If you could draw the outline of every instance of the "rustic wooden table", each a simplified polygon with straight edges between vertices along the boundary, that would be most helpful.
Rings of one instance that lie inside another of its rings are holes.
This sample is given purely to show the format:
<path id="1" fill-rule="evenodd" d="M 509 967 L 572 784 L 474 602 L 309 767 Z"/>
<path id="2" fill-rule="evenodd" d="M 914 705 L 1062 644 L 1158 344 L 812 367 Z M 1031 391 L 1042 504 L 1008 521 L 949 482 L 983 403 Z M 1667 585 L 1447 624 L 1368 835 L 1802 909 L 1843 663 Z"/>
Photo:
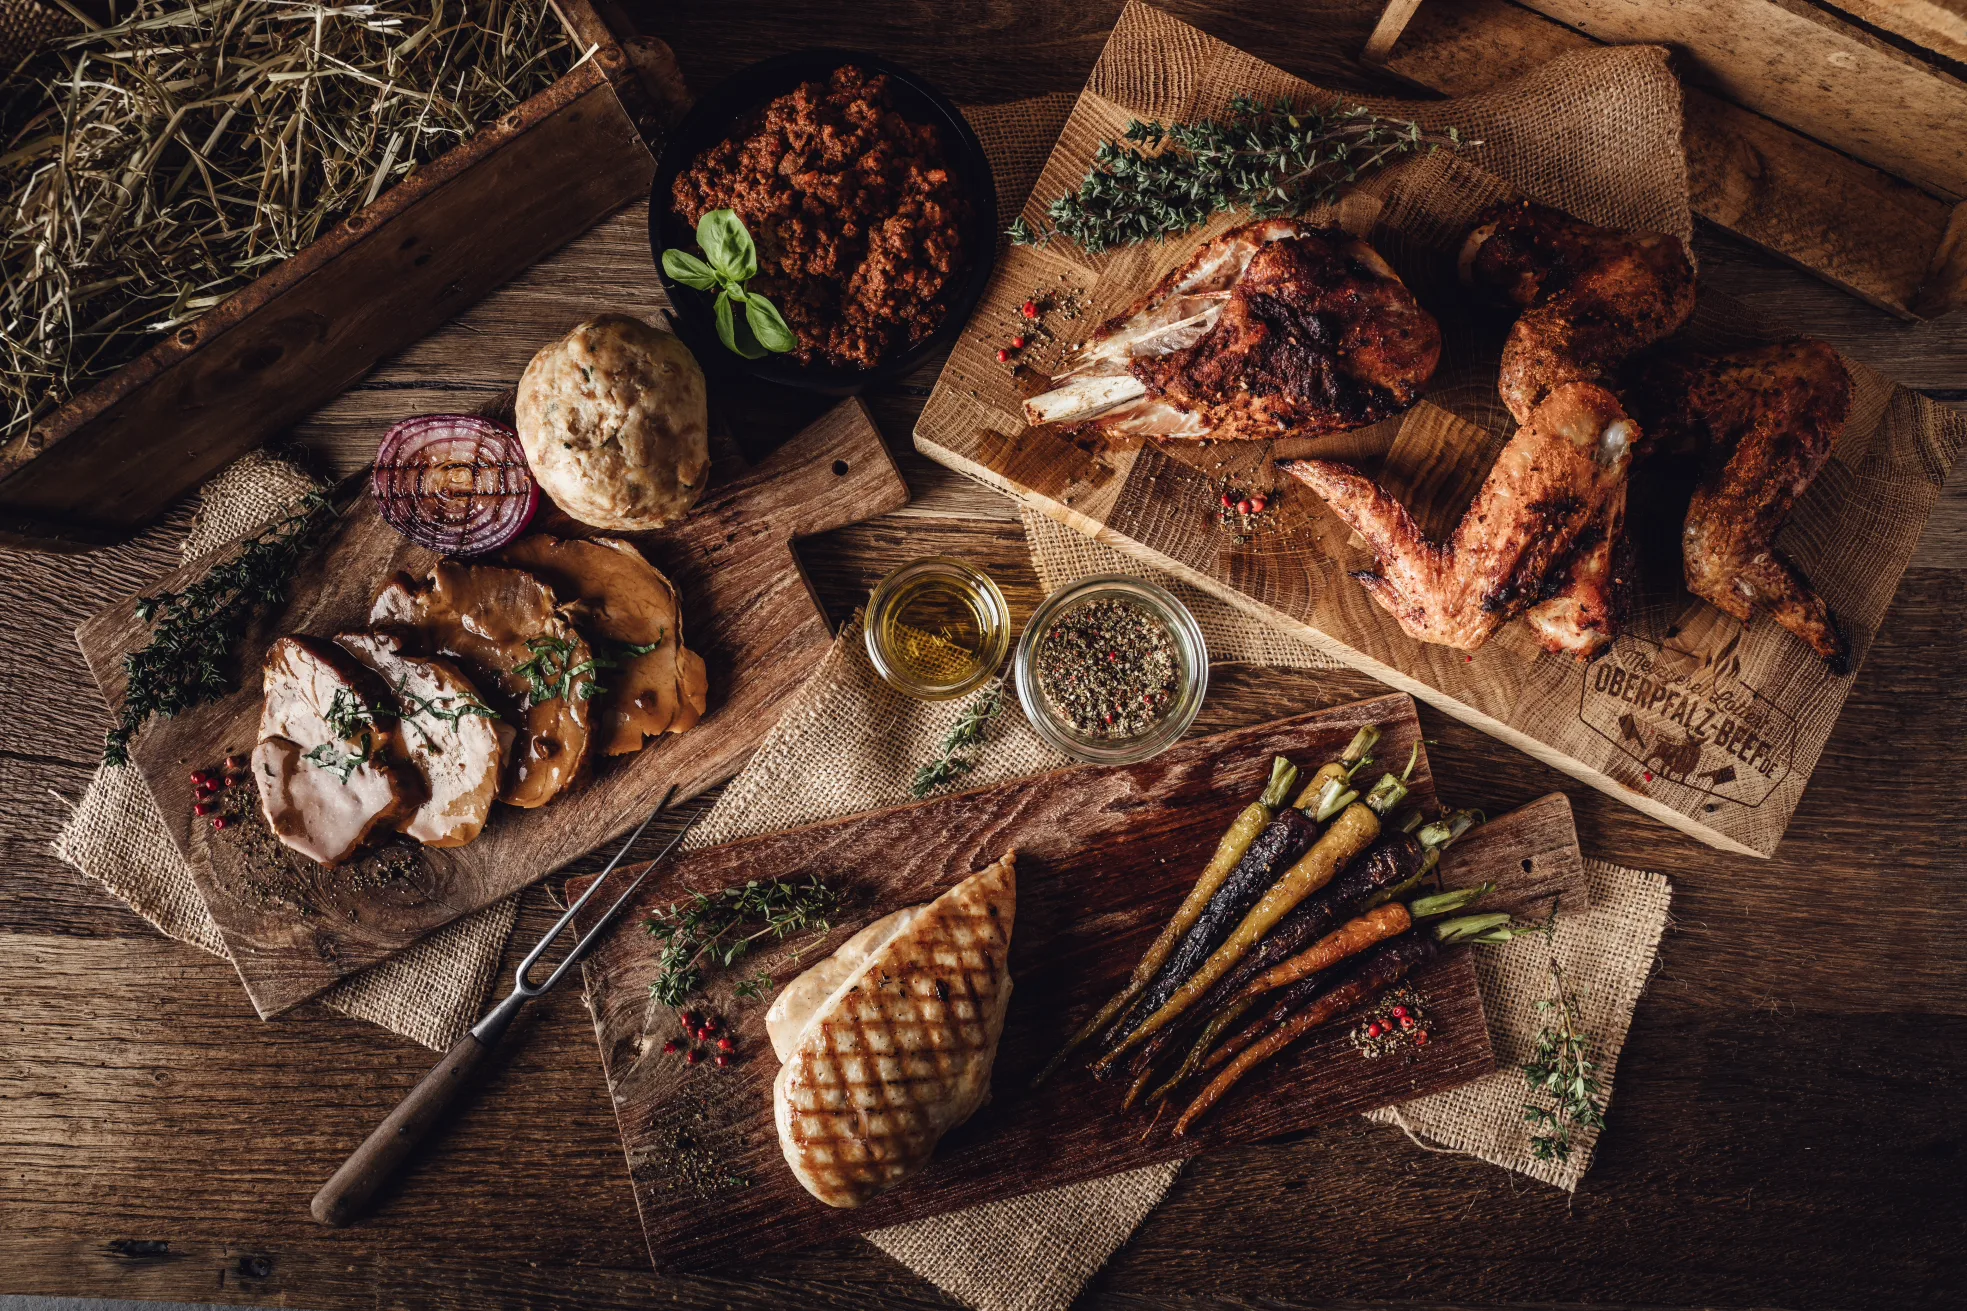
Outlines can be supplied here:
<path id="1" fill-rule="evenodd" d="M 1967 1073 L 1967 941 L 1954 926 L 1967 876 L 1967 785 L 1954 757 L 1967 732 L 1967 471 L 1936 515 L 1784 844 L 1769 862 L 1715 853 L 1423 707 L 1438 769 L 1460 803 L 1502 810 L 1554 789 L 1572 795 L 1588 852 L 1672 877 L 1675 924 L 1625 1050 L 1606 1140 L 1575 1199 L 1469 1159 L 1420 1152 L 1395 1131 L 1358 1122 L 1198 1161 L 1084 1297 L 1088 1305 L 1334 1305 L 1959 1306 L 1963 1297 L 1962 1092 Z M 949 1299 L 862 1243 L 711 1276 L 661 1279 L 648 1266 L 586 1015 L 571 990 L 540 1007 L 480 1098 L 374 1222 L 345 1232 L 320 1229 L 305 1214 L 311 1190 L 431 1062 L 429 1052 L 315 1006 L 273 1025 L 256 1021 L 229 966 L 159 935 L 48 851 L 64 807 L 87 784 L 106 719 L 70 636 L 76 621 L 169 567 L 175 535 L 162 530 L 124 548 L 71 558 L 8 555 L 0 563 L 0 709 L 8 726 L 0 770 L 0 1290 L 296 1306 L 943 1306 Z M 643 15 L 700 89 L 755 58 L 815 43 L 873 48 L 918 69 L 970 104 L 1079 87 L 1119 3 L 725 3 Z M 912 455 L 908 435 L 934 370 L 870 398 L 916 494 L 908 510 L 807 543 L 802 554 L 836 618 L 897 561 L 934 552 L 971 557 L 1003 582 L 1022 620 L 1037 588 L 1011 506 Z M 1793 329 L 1806 330 L 1942 399 L 1967 402 L 1967 317 L 1909 327 L 1709 231 L 1698 242 L 1705 277 Z M 1318 82 L 1379 87 L 1356 61 L 1378 0 L 1171 4 L 1182 17 Z M 568 281 L 629 304 L 650 279 L 633 220 L 619 220 L 502 296 L 497 312 L 544 340 Z M 1230 669 L 1204 717 L 1211 729 L 1375 692 L 1357 675 L 1263 681 Z M 363 384 L 377 410 L 408 388 L 452 395 L 486 372 L 472 332 L 446 332 Z M 361 390 L 298 436 L 325 469 L 358 466 L 375 435 Z M 518 937 L 545 926 L 546 901 L 534 890 Z M 791 419 L 750 415 L 745 431 L 762 440 Z"/>

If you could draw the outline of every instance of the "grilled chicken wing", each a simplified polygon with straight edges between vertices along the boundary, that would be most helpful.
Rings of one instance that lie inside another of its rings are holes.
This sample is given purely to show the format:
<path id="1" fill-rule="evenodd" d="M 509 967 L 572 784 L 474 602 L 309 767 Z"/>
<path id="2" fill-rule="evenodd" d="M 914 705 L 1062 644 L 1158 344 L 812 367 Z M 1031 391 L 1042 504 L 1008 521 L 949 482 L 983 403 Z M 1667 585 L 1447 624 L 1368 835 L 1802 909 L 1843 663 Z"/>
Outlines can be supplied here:
<path id="1" fill-rule="evenodd" d="M 1108 322 L 1072 357 L 1054 389 L 1025 401 L 1026 419 L 1033 424 L 1091 422 L 1109 431 L 1158 436 L 1256 439 L 1341 432 L 1375 422 L 1411 406 L 1439 362 L 1440 328 L 1371 245 L 1338 229 L 1311 228 L 1289 220 L 1263 220 L 1230 231 L 1205 246 L 1126 313 Z"/>
<path id="2" fill-rule="evenodd" d="M 789 985 L 768 1013 L 768 1030 L 785 1059 L 774 1083 L 774 1119 L 786 1161 L 803 1187 L 830 1207 L 857 1207 L 921 1169 L 946 1131 L 966 1121 L 987 1099 L 992 1067 L 1011 992 L 1007 957 L 1017 903 L 1014 851 L 925 906 L 912 907 L 879 921 Z"/>
<path id="3" fill-rule="evenodd" d="M 1694 271 L 1679 240 L 1667 234 L 1598 228 L 1551 208 L 1526 202 L 1508 202 L 1485 211 L 1465 242 L 1459 261 L 1464 281 L 1523 309 L 1505 343 L 1498 391 L 1519 424 L 1557 385 L 1572 381 L 1605 382 L 1631 356 L 1678 331 L 1694 310 Z"/>
<path id="4" fill-rule="evenodd" d="M 1828 608 L 1801 573 L 1773 544 L 1796 502 L 1820 472 L 1847 420 L 1851 401 L 1851 379 L 1836 351 L 1820 340 L 1800 339 L 1723 357 L 1667 359 L 1643 368 L 1630 394 L 1644 407 L 1657 442 L 1701 452 L 1704 471 L 1687 513 L 1683 535 L 1683 568 L 1688 590 L 1744 623 L 1759 607 L 1800 638 L 1837 673 L 1848 672 L 1849 647 Z"/>
<path id="5" fill-rule="evenodd" d="M 1313 488 L 1378 554 L 1383 572 L 1354 575 L 1415 639 L 1465 650 L 1476 650 L 1503 624 L 1535 602 L 1555 567 L 1570 555 L 1589 524 L 1607 515 L 1623 493 L 1637 427 L 1609 391 L 1592 383 L 1572 382 L 1558 385 L 1509 440 L 1448 543 L 1428 541 L 1402 503 L 1349 465 L 1319 460 L 1284 461 L 1279 466 Z"/>

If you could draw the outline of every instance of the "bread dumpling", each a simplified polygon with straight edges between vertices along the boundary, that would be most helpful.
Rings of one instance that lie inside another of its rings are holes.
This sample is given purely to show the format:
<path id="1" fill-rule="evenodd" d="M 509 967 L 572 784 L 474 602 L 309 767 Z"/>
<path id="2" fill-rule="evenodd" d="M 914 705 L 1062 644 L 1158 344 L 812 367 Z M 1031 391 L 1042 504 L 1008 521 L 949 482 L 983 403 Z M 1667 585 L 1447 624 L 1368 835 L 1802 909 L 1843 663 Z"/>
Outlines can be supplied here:
<path id="1" fill-rule="evenodd" d="M 568 514 L 588 525 L 618 531 L 655 530 L 680 522 L 704 490 L 709 476 L 707 393 L 702 370 L 680 338 L 627 315 L 605 315 L 575 326 L 566 336 L 542 349 L 523 371 L 515 403 L 515 424 L 530 467 L 543 490 Z"/>

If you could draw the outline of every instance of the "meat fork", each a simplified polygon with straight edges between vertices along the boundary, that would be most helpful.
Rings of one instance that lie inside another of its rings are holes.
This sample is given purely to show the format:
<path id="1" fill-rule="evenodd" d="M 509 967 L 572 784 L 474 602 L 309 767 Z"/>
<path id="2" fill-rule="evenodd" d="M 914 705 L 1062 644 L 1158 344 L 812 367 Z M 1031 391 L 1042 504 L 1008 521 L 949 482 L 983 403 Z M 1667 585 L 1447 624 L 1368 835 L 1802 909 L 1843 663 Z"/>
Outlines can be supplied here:
<path id="1" fill-rule="evenodd" d="M 478 1022 L 400 1102 L 313 1197 L 310 1209 L 316 1221 L 339 1228 L 364 1215 L 373 1197 L 430 1130 L 488 1056 L 523 1007 L 555 986 L 590 950 L 651 873 L 674 851 L 699 817 L 693 817 L 631 883 L 540 984 L 529 981 L 534 966 L 594 896 L 654 819 L 666 809 L 675 792 L 673 786 L 594 880 L 517 966 L 513 990 Z"/>

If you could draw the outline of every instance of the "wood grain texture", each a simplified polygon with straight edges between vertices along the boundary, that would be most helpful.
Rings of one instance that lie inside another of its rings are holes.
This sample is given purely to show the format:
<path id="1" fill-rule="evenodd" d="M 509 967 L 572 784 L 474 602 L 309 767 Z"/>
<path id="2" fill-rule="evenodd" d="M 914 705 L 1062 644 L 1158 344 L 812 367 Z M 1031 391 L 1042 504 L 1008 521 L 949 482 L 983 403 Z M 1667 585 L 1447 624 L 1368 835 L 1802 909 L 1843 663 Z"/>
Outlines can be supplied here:
<path id="1" fill-rule="evenodd" d="M 0 542 L 72 548 L 122 540 L 232 460 L 349 386 L 381 357 L 415 340 L 624 204 L 646 194 L 655 162 L 616 90 L 629 71 L 626 58 L 584 0 L 570 0 L 562 9 L 579 44 L 593 48 L 593 58 L 336 226 L 329 234 L 236 293 L 0 450 Z"/>
<path id="2" fill-rule="evenodd" d="M 995 364 L 991 325 L 1036 286 L 1066 285 L 1085 293 L 1095 322 L 1133 300 L 1212 232 L 1088 258 L 1066 243 L 1010 249 L 915 429 L 918 449 L 1056 519 L 1160 567 L 1391 685 L 1423 699 L 1665 822 L 1722 848 L 1766 856 L 1777 846 L 1852 682 L 1832 675 L 1801 644 L 1765 617 L 1743 626 L 1687 595 L 1680 579 L 1674 492 L 1655 490 L 1653 513 L 1637 490 L 1632 518 L 1643 564 L 1632 622 L 1607 657 L 1589 665 L 1542 652 L 1518 624 L 1472 655 L 1412 641 L 1349 575 L 1375 560 L 1313 493 L 1274 474 L 1273 457 L 1312 448 L 1353 459 L 1377 446 L 1387 452 L 1376 472 L 1419 502 L 1417 516 L 1439 531 L 1455 521 L 1508 424 L 1494 396 L 1502 320 L 1484 320 L 1453 277 L 1454 257 L 1475 213 L 1508 188 L 1460 159 L 1435 156 L 1392 167 L 1358 185 L 1358 221 L 1444 326 L 1444 352 L 1428 396 L 1405 416 L 1330 442 L 1145 443 L 1024 427 L 1018 383 Z M 1854 364 L 1854 413 L 1828 465 L 1786 527 L 1781 543 L 1832 606 L 1860 662 L 1967 435 L 1967 419 Z M 1128 8 L 1046 166 L 1036 196 L 1051 196 L 1082 175 L 1095 148 L 1131 117 L 1182 117 L 1215 111 L 1232 87 L 1309 98 L 1319 92 L 1142 4 Z M 1684 338 L 1701 349 L 1736 349 L 1757 339 L 1741 308 L 1709 292 Z M 1240 543 L 1214 521 L 1223 479 L 1271 494 L 1262 532 Z"/>
<path id="3" fill-rule="evenodd" d="M 942 1144 L 928 1168 L 890 1193 L 850 1212 L 830 1209 L 808 1196 L 784 1166 L 770 1114 L 775 1062 L 759 1006 L 735 1001 L 735 978 L 713 978 L 707 1009 L 731 1020 L 742 1056 L 730 1070 L 688 1066 L 659 1048 L 678 1031 L 672 1012 L 648 1000 L 657 965 L 647 938 L 632 927 L 614 933 L 582 968 L 651 1255 L 660 1268 L 703 1268 L 746 1254 L 783 1250 L 1236 1143 L 1303 1130 L 1344 1115 L 1468 1081 L 1492 1065 L 1471 966 L 1460 956 L 1441 960 L 1417 979 L 1436 1012 L 1435 1044 L 1416 1065 L 1352 1058 L 1341 1027 L 1293 1049 L 1179 1142 L 1118 1111 L 1121 1089 L 1063 1073 L 1034 1091 L 1027 1082 L 1068 1034 L 1124 983 L 1135 962 L 1186 894 L 1228 823 L 1264 785 L 1274 755 L 1287 755 L 1307 771 L 1338 754 L 1363 723 L 1381 724 L 1380 759 L 1403 762 L 1419 735 L 1411 700 L 1395 695 L 1185 743 L 1147 763 L 1121 768 L 1078 767 L 1004 785 L 710 848 L 680 858 L 626 915 L 630 924 L 685 895 L 763 878 L 817 875 L 842 892 L 849 905 L 826 942 L 764 959 L 776 990 L 863 925 L 898 908 L 930 900 L 1011 848 L 1018 852 L 1018 907 L 1010 961 L 1016 989 L 994 1069 L 992 1102 Z M 1567 801 L 1559 796 L 1499 820 L 1443 876 L 1454 887 L 1490 881 L 1546 904 L 1555 892 L 1581 908 L 1584 880 Z M 686 1182 L 682 1135 L 744 1183 L 708 1188 Z M 1437 807 L 1423 751 L 1410 800 L 1426 813 Z"/>
<path id="4" fill-rule="evenodd" d="M 1736 103 L 1956 202 L 1967 198 L 1967 156 L 1960 148 L 1961 123 L 1967 122 L 1967 83 L 1853 27 L 1806 0 L 1524 0 L 1530 8 L 1605 42 L 1668 44 L 1683 56 L 1684 77 Z"/>
<path id="5" fill-rule="evenodd" d="M 1957 470 L 1777 854 L 1766 862 L 1713 851 L 1424 704 L 1419 711 L 1446 802 L 1500 813 L 1563 789 L 1590 855 L 1665 873 L 1675 885 L 1675 923 L 1626 1045 L 1607 1135 L 1578 1195 L 1564 1195 L 1470 1159 L 1420 1152 L 1395 1130 L 1355 1121 L 1200 1157 L 1076 1305 L 1121 1311 L 1318 1305 L 1432 1311 L 1521 1307 L 1953 1309 L 1962 1304 L 1959 1088 L 1967 1073 L 1967 952 L 1957 926 L 1967 774 L 1945 765 L 1966 735 L 1967 482 Z M 587 1014 L 575 992 L 545 998 L 487 1086 L 367 1225 L 326 1233 L 306 1215 L 308 1193 L 430 1067 L 430 1052 L 312 1005 L 263 1025 L 226 964 L 166 940 L 48 851 L 65 809 L 89 778 L 108 718 L 71 638 L 76 623 L 176 564 L 174 536 L 157 529 L 114 549 L 61 558 L 0 551 L 0 716 L 0 1015 L 0 1289 L 17 1293 L 307 1307 L 317 1311 L 695 1308 L 954 1309 L 958 1304 L 859 1240 L 695 1276 L 651 1271 Z M 1121 4 L 995 0 L 729 0 L 716 6 L 637 6 L 700 89 L 755 60 L 824 41 L 888 54 L 969 104 L 1081 87 Z M 916 495 L 906 511 L 809 539 L 797 548 L 830 614 L 844 617 L 885 570 L 920 555 L 950 552 L 986 562 L 1021 618 L 1041 599 L 1007 500 L 907 449 L 935 368 L 868 397 Z M 1695 237 L 1704 279 L 1780 330 L 1809 330 L 1887 374 L 1967 400 L 1967 315 L 1907 325 L 1715 228 Z M 1357 59 L 1381 0 L 1178 0 L 1179 15 L 1314 82 L 1399 94 Z M 1218 731 L 1385 691 L 1362 673 L 1217 667 L 1198 729 Z M 384 363 L 371 378 L 437 389 L 474 371 L 500 291 L 414 373 Z M 614 262 L 583 238 L 524 277 L 604 290 L 646 258 L 625 222 Z M 553 921 L 543 894 L 528 893 L 507 965 Z M 768 447 L 811 417 L 760 415 L 746 437 Z M 378 433 L 349 427 L 349 470 Z"/>
<path id="6" fill-rule="evenodd" d="M 366 493 L 302 569 L 287 607 L 257 624 L 242 650 L 242 686 L 227 698 L 148 726 L 132 745 L 132 762 L 145 776 L 262 1016 L 276 1015 L 360 969 L 400 952 L 434 929 L 520 889 L 601 841 L 634 827 L 667 786 L 686 799 L 734 775 L 831 642 L 831 633 L 790 550 L 791 540 L 895 509 L 908 494 L 863 406 L 850 399 L 756 466 L 713 465 L 710 487 L 682 526 L 636 537 L 643 550 L 682 593 L 686 640 L 710 670 L 710 710 L 690 733 L 664 736 L 635 755 L 598 761 L 588 779 L 546 808 L 500 811 L 476 842 L 442 850 L 399 844 L 400 861 L 373 868 L 365 861 L 333 872 L 299 859 L 275 869 L 251 855 L 252 825 L 221 835 L 193 816 L 189 771 L 253 749 L 260 719 L 259 652 L 281 633 L 323 636 L 366 627 L 372 596 L 399 572 L 420 577 L 438 557 L 406 542 L 380 519 Z M 121 705 L 124 656 L 148 639 L 131 596 L 85 623 L 76 634 L 107 702 Z M 160 581 L 168 590 L 211 567 L 210 556 Z"/>
<path id="7" fill-rule="evenodd" d="M 1820 144 L 1777 121 L 1693 85 L 1686 88 L 1684 131 L 1692 206 L 1698 214 L 1899 317 L 1936 317 L 1953 307 L 1957 288 L 1946 274 L 1946 234 L 1954 205 L 1873 166 Z M 1490 90 L 1567 52 L 1595 45 L 1593 38 L 1509 0 L 1431 0 L 1418 8 L 1389 4 L 1384 21 L 1405 18 L 1378 62 L 1408 81 L 1452 96 Z"/>

